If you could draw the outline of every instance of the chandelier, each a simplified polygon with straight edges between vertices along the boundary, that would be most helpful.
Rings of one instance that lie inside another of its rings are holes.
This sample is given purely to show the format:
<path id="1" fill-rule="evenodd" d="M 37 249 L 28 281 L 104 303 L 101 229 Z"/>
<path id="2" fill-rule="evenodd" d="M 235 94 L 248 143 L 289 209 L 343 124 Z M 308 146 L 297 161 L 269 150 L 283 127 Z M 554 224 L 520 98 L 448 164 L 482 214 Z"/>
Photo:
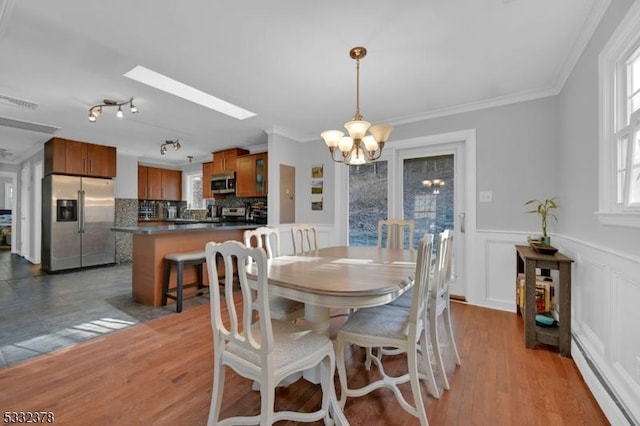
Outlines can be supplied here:
<path id="1" fill-rule="evenodd" d="M 445 186 L 445 181 L 441 179 L 434 179 L 432 180 L 424 180 L 422 181 L 422 185 L 427 188 L 429 188 L 433 187 L 433 194 L 437 194 L 436 195 L 440 193 L 440 187 Z"/>
<path id="2" fill-rule="evenodd" d="M 347 122 L 344 126 L 347 129 L 349 136 L 344 136 L 344 132 L 337 130 L 330 130 L 322 132 L 321 136 L 324 140 L 330 152 L 333 161 L 350 165 L 356 165 L 368 163 L 376 160 L 380 157 L 383 148 L 393 130 L 392 126 L 385 124 L 372 125 L 368 122 L 364 121 L 363 117 L 360 113 L 359 102 L 359 81 L 360 59 L 364 58 L 367 52 L 364 47 L 355 47 L 350 50 L 350 57 L 356 61 L 356 109 L 352 121 Z M 336 159 L 335 153 L 337 147 L 342 156 Z"/>
<path id="3" fill-rule="evenodd" d="M 179 138 L 174 141 L 170 140 L 166 140 L 161 146 L 160 151 L 161 155 L 165 155 L 167 151 L 167 146 L 169 145 L 173 146 L 174 150 L 178 151 L 181 147 L 181 145 L 179 142 Z"/>
<path id="4" fill-rule="evenodd" d="M 122 106 L 128 104 L 130 109 L 131 113 L 137 113 L 138 109 L 132 104 L 133 98 L 129 98 L 131 99 L 125 101 L 119 102 L 112 100 L 104 99 L 102 104 L 98 104 L 93 106 L 89 109 L 89 122 L 95 122 L 97 118 L 101 115 L 102 109 L 110 107 L 117 108 L 116 116 L 121 119 L 123 116 Z"/>

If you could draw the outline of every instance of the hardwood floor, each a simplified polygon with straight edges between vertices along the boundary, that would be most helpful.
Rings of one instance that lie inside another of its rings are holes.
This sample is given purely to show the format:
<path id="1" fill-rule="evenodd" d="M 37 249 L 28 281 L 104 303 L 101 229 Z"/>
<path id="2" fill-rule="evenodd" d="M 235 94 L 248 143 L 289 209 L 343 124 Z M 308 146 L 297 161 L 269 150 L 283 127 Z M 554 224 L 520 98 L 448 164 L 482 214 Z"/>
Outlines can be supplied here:
<path id="1" fill-rule="evenodd" d="M 56 425 L 202 425 L 206 423 L 211 393 L 212 377 L 212 346 L 208 304 L 188 308 L 180 314 L 170 315 L 0 370 L 0 406 L 3 411 L 49 411 L 54 413 Z M 577 425 L 607 425 L 607 421 L 582 379 L 572 360 L 560 357 L 555 351 L 543 347 L 533 350 L 524 349 L 522 319 L 514 314 L 452 302 L 456 337 L 463 365 L 457 368 L 451 361 L 447 371 L 451 386 L 438 401 L 432 398 L 423 385 L 429 421 L 433 425 Z M 399 407 L 389 390 L 379 390 L 365 397 L 348 399 L 344 412 L 352 425 L 415 425 L 418 421 Z M 251 390 L 251 383 L 227 369 L 222 416 L 259 412 L 259 393 Z M 320 404 L 320 387 L 302 380 L 277 391 L 277 409 L 310 409 Z M 364 351 L 352 347 L 347 355 L 349 379 L 354 382 L 365 382 L 368 375 L 376 376 L 375 368 L 369 373 L 363 368 Z M 390 372 L 401 372 L 405 366 L 403 356 L 384 358 Z M 408 385 L 404 390 L 410 395 Z"/>

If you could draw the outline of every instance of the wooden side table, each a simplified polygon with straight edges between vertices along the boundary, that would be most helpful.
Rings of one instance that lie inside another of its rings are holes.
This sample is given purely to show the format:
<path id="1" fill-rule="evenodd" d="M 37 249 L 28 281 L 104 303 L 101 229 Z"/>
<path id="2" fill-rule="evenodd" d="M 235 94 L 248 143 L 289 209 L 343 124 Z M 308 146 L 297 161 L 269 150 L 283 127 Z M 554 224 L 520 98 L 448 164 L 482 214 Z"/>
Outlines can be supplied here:
<path id="1" fill-rule="evenodd" d="M 525 273 L 525 307 L 524 311 L 525 337 L 525 346 L 532 349 L 537 342 L 557 346 L 561 355 L 567 357 L 571 357 L 571 267 L 572 259 L 558 252 L 553 255 L 541 254 L 529 246 L 516 245 L 517 273 Z M 536 268 L 559 271 L 559 286 L 560 298 L 559 327 L 543 327 L 536 325 L 536 272 Z"/>

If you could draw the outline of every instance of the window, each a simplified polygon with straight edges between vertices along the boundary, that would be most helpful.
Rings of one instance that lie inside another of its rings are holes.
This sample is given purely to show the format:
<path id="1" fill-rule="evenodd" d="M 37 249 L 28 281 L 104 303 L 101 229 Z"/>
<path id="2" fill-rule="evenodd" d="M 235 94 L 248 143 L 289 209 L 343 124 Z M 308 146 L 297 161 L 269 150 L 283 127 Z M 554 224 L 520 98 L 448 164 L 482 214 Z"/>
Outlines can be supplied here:
<path id="1" fill-rule="evenodd" d="M 194 171 L 190 172 L 185 172 L 184 175 L 186 179 L 186 196 L 187 204 L 188 208 L 193 209 L 204 209 L 205 207 L 204 201 L 202 195 L 202 176 L 201 171 Z"/>
<path id="2" fill-rule="evenodd" d="M 368 164 L 349 167 L 349 246 L 377 246 L 377 226 L 378 220 L 387 219 L 388 212 L 387 169 L 387 162 L 382 160 Z"/>
<path id="3" fill-rule="evenodd" d="M 600 54 L 600 100 L 601 106 L 600 129 L 600 176 L 599 209 L 598 216 L 601 224 L 640 227 L 640 5 L 636 1 Z"/>

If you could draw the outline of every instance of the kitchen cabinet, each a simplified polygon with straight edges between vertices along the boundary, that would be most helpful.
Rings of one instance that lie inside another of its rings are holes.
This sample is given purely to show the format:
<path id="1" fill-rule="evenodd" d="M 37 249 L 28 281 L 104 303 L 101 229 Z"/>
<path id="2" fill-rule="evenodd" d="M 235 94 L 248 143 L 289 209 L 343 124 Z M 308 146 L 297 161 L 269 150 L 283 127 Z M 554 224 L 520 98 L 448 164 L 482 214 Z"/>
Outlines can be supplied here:
<path id="1" fill-rule="evenodd" d="M 176 201 L 180 201 L 182 198 L 182 172 L 179 170 L 162 169 L 161 178 L 161 188 L 162 200 Z"/>
<path id="2" fill-rule="evenodd" d="M 138 199 L 177 201 L 182 200 L 182 172 L 178 170 L 165 169 L 138 165 Z"/>
<path id="3" fill-rule="evenodd" d="M 236 161 L 239 156 L 249 154 L 249 151 L 240 148 L 231 149 L 215 152 L 213 154 L 213 174 L 228 173 L 236 172 Z"/>
<path id="4" fill-rule="evenodd" d="M 117 152 L 115 147 L 106 146 L 83 142 L 59 138 L 52 138 L 45 145 L 45 175 L 54 174 L 63 174 L 83 176 L 112 178 L 116 176 Z"/>
<path id="5" fill-rule="evenodd" d="M 268 179 L 268 153 L 261 153 L 237 157 L 236 196 L 241 197 L 258 197 L 267 195 Z"/>
<path id="6" fill-rule="evenodd" d="M 211 176 L 214 174 L 213 161 L 209 162 L 202 163 L 202 198 L 215 198 L 211 190 L 211 182 L 210 184 Z"/>

